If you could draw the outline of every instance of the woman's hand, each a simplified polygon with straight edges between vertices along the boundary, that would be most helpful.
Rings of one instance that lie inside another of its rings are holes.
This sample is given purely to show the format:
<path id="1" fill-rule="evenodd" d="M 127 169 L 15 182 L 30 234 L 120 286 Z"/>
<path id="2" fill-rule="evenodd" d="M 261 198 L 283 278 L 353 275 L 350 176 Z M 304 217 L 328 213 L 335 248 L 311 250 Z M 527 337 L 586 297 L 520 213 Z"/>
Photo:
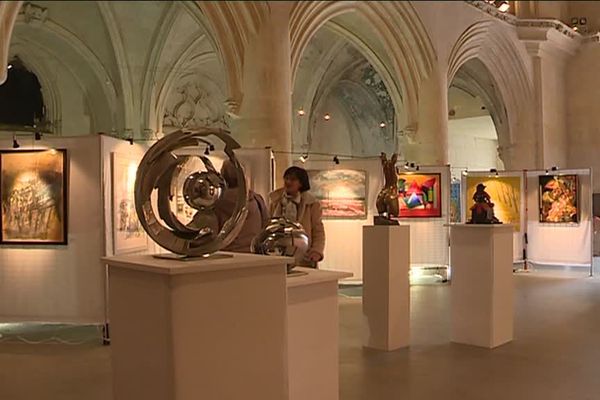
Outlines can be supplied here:
<path id="1" fill-rule="evenodd" d="M 321 259 L 321 254 L 314 250 L 310 250 L 307 255 L 306 257 L 309 261 L 314 262 L 319 262 Z"/>

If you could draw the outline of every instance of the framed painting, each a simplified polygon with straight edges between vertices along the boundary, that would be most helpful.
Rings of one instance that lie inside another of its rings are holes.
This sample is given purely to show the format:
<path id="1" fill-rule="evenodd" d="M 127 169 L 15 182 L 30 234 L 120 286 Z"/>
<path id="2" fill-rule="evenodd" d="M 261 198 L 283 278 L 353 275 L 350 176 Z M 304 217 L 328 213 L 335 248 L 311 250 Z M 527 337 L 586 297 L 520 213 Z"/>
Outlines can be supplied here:
<path id="1" fill-rule="evenodd" d="M 65 149 L 53 149 L 49 150 L 10 150 L 0 151 L 0 199 L 1 203 L 0 234 L 0 244 L 51 245 L 66 245 L 68 241 L 67 200 L 68 196 L 67 185 L 67 153 Z"/>
<path id="2" fill-rule="evenodd" d="M 398 190 L 398 197 L 400 208 L 400 218 L 434 218 L 442 216 L 441 189 L 441 174 L 437 173 L 419 173 L 403 172 L 398 174 L 397 184 Z"/>
<path id="3" fill-rule="evenodd" d="M 520 231 L 521 211 L 521 176 L 475 176 L 469 175 L 466 180 L 466 204 L 467 220 L 471 220 L 471 208 L 474 204 L 473 199 L 478 184 L 484 184 L 486 192 L 490 195 L 491 201 L 494 205 L 494 214 L 503 224 L 515 224 L 515 231 Z"/>
<path id="4" fill-rule="evenodd" d="M 131 252 L 143 250 L 147 249 L 147 237 L 145 232 L 139 221 L 135 208 L 134 191 L 137 168 L 139 161 L 121 154 L 112 152 L 112 186 L 113 230 L 113 251 L 115 255 Z"/>
<path id="5" fill-rule="evenodd" d="M 549 176 L 543 175 L 539 177 L 539 222 L 544 223 L 579 223 L 579 211 L 578 198 L 579 194 L 578 175 L 563 175 Z"/>
<path id="6" fill-rule="evenodd" d="M 311 187 L 311 193 L 316 196 L 322 205 L 323 218 L 328 219 L 367 219 L 367 202 L 366 198 L 367 188 L 366 184 L 367 180 L 367 175 L 366 171 L 347 169 L 336 169 L 332 170 L 308 170 Z"/>
<path id="7" fill-rule="evenodd" d="M 461 223 L 461 200 L 460 196 L 461 190 L 461 186 L 460 182 L 452 182 L 450 188 L 450 223 Z"/>

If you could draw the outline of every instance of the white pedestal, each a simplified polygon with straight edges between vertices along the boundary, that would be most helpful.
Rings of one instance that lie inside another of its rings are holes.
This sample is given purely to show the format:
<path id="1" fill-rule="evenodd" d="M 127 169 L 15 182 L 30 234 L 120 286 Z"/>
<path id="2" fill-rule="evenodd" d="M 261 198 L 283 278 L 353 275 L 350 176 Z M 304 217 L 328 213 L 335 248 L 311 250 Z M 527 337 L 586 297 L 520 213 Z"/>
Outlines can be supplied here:
<path id="1" fill-rule="evenodd" d="M 288 347 L 290 400 L 337 400 L 339 396 L 339 389 L 338 300 L 337 296 L 338 280 L 353 275 L 349 273 L 302 268 L 297 268 L 294 270 L 308 273 L 302 276 L 291 276 L 287 278 L 288 298 Z"/>
<path id="2" fill-rule="evenodd" d="M 513 253 L 513 227 L 509 225 L 451 225 L 451 266 L 452 270 L 451 287 L 451 317 L 452 321 L 451 338 L 453 342 L 491 348 L 510 342 L 513 338 L 513 275 L 512 271 Z"/>
<path id="3" fill-rule="evenodd" d="M 409 346 L 410 336 L 410 290 L 409 279 L 410 257 L 410 226 L 363 226 L 363 312 L 366 322 L 364 337 L 364 346 L 381 350 L 390 351 Z"/>
<path id="4" fill-rule="evenodd" d="M 157 259 L 150 256 L 120 256 L 103 259 L 109 266 L 111 340 L 114 400 L 142 399 L 147 400 L 248 399 L 275 400 L 288 399 L 288 386 L 286 324 L 286 258 L 241 254 L 236 254 L 231 258 L 220 258 L 191 261 L 180 261 Z"/>

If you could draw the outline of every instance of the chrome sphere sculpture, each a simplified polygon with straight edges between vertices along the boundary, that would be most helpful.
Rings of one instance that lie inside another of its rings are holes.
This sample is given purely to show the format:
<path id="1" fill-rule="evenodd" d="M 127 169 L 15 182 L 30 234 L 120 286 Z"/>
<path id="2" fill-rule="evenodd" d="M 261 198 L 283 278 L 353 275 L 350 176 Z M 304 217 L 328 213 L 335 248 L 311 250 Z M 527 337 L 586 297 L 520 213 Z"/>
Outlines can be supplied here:
<path id="1" fill-rule="evenodd" d="M 246 204 L 248 193 L 243 170 L 234 153 L 240 146 L 226 130 L 206 128 L 197 131 L 189 132 L 179 131 L 169 134 L 158 141 L 148 150 L 142 159 L 138 168 L 135 185 L 135 201 L 136 211 L 141 224 L 150 237 L 163 248 L 184 256 L 207 256 L 225 247 L 235 239 L 242 227 L 247 214 Z M 224 179 L 207 157 L 200 155 L 180 155 L 175 153 L 185 148 L 213 146 L 207 137 L 215 137 L 224 143 L 224 152 L 235 167 L 238 183 L 236 203 L 231 217 L 219 231 L 217 218 L 214 212 L 214 206 L 226 187 Z M 185 202 L 196 211 L 191 222 L 187 224 L 181 222 L 171 209 L 173 181 L 182 173 L 185 163 L 195 157 L 199 158 L 207 171 L 198 171 L 188 175 L 183 184 L 183 197 Z M 153 191 L 157 189 L 157 205 L 158 215 L 156 215 L 151 199 Z"/>
<path id="2" fill-rule="evenodd" d="M 300 224 L 281 217 L 271 219 L 269 223 L 253 240 L 251 246 L 252 252 L 258 254 L 295 257 L 295 265 L 288 265 L 288 269 L 297 265 L 301 265 L 306 263 L 305 256 L 309 248 L 309 239 L 307 234 Z"/>

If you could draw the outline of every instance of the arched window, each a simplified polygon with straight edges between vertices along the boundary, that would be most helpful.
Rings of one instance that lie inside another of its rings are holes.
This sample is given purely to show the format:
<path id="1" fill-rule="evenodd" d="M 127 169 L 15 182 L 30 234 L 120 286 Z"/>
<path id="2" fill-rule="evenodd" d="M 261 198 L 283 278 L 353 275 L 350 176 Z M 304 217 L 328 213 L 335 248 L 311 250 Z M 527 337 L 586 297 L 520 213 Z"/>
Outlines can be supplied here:
<path id="1" fill-rule="evenodd" d="M 8 74 L 6 82 L 0 86 L 0 125 L 14 127 L 31 127 L 45 120 L 45 109 L 41 90 L 41 86 L 36 75 L 27 69 L 19 58 L 15 57 L 9 64 Z"/>

